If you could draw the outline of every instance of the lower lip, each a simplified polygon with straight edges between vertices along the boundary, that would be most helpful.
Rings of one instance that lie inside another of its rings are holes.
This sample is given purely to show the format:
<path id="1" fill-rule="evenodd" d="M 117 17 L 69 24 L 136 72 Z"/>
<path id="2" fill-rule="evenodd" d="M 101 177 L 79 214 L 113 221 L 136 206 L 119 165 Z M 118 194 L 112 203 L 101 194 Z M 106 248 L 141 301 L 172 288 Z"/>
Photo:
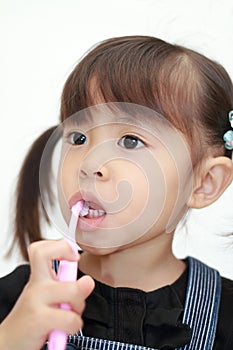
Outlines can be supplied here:
<path id="1" fill-rule="evenodd" d="M 105 215 L 95 218 L 96 217 L 90 218 L 88 218 L 80 216 L 79 219 L 78 223 L 78 227 L 81 231 L 90 232 L 97 230 L 99 226 L 105 218 L 106 216 L 106 214 L 103 214 Z"/>

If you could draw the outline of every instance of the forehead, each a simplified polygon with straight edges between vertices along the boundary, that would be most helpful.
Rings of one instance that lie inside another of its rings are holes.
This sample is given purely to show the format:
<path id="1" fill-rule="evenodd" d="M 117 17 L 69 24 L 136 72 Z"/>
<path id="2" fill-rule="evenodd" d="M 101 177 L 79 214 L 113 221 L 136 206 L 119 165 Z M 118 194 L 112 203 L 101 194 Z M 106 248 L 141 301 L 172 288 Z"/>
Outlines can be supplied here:
<path id="1" fill-rule="evenodd" d="M 87 108 L 76 113 L 68 118 L 63 122 L 63 126 L 65 129 L 74 128 L 83 128 L 87 131 L 96 127 L 105 126 L 113 124 L 118 124 L 127 127 L 128 125 L 131 129 L 134 125 L 134 127 L 142 129 L 151 133 L 155 133 L 158 135 L 162 133 L 166 130 L 171 132 L 174 128 L 170 122 L 164 117 L 158 113 L 146 107 L 134 104 L 128 103 L 120 103 L 108 103 L 100 104 L 93 106 Z"/>

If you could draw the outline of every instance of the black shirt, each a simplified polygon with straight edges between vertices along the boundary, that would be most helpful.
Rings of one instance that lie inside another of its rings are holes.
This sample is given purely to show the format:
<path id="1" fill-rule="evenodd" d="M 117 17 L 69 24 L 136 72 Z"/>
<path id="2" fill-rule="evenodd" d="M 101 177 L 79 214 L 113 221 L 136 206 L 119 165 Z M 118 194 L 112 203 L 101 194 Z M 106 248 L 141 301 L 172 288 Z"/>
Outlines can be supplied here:
<path id="1" fill-rule="evenodd" d="M 84 322 L 83 335 L 114 340 L 162 349 L 171 349 L 188 344 L 191 338 L 190 330 L 188 325 L 182 324 L 182 320 L 188 275 L 188 269 L 186 269 L 179 279 L 173 284 L 151 292 L 144 292 L 140 290 L 129 288 L 113 288 L 97 281 L 93 293 L 88 297 L 83 317 Z M 213 350 L 233 350 L 233 281 L 222 277 L 222 289 L 218 323 L 216 336 Z M 0 278 L 0 322 L 5 318 L 12 308 L 28 280 L 30 272 L 30 266 L 25 264 L 18 267 L 8 275 Z M 79 270 L 79 277 L 83 275 Z"/>

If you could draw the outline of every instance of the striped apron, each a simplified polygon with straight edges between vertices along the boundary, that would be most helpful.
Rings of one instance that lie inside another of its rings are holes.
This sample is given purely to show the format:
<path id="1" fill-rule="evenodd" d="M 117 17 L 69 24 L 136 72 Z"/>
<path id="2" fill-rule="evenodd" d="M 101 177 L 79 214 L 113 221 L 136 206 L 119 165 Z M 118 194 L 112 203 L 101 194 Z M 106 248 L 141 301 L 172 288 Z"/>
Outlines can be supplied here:
<path id="1" fill-rule="evenodd" d="M 189 271 L 185 305 L 184 309 L 183 322 L 189 326 L 191 330 L 191 339 L 190 343 L 175 350 L 209 350 L 213 349 L 218 317 L 221 291 L 221 278 L 218 272 L 193 258 L 189 257 Z M 129 344 L 111 340 L 83 336 L 81 332 L 76 335 L 68 335 L 66 350 L 159 350 L 155 348 L 151 348 L 139 345 Z M 42 350 L 46 350 L 47 346 L 46 343 Z"/>

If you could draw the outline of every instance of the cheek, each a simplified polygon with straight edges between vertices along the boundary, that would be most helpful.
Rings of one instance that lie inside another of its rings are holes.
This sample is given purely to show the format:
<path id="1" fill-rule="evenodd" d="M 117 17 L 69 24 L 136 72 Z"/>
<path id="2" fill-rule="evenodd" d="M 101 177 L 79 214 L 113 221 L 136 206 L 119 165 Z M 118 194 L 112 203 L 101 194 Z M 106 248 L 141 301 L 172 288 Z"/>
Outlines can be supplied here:
<path id="1" fill-rule="evenodd" d="M 139 215 L 141 215 L 147 205 L 149 197 L 149 192 L 150 188 L 147 176 L 142 169 L 134 165 L 129 165 L 127 171 L 127 180 L 123 178 L 122 185 L 122 191 L 121 189 L 122 197 L 122 202 L 126 204 L 128 199 L 128 204 L 125 209 L 125 218 L 128 222 L 130 217 L 135 220 Z M 130 216 L 127 214 L 130 210 Z"/>
<path id="2" fill-rule="evenodd" d="M 166 162 L 163 161 L 163 167 L 164 175 L 166 183 L 166 189 L 164 201 L 164 209 L 160 220 L 166 222 L 166 232 L 172 232 L 176 227 L 178 223 L 181 219 L 187 209 L 187 201 L 189 197 L 190 193 L 192 178 L 192 170 L 186 162 L 181 163 L 182 159 L 179 160 L 182 166 L 176 162 L 176 159 L 169 157 L 164 157 Z"/>
<path id="3" fill-rule="evenodd" d="M 112 195 L 111 199 L 115 203 L 112 203 L 113 213 L 120 214 L 114 217 L 116 221 L 115 225 L 128 225 L 133 224 L 134 230 L 139 222 L 141 226 L 143 220 L 151 227 L 151 220 L 156 221 L 160 215 L 164 206 L 166 189 L 166 183 L 163 172 L 158 162 L 150 163 L 133 162 L 121 161 L 123 162 L 118 161 L 113 171 L 115 175 L 114 185 L 107 192 L 108 200 Z M 101 192 L 101 188 L 99 188 L 99 192 Z"/>
<path id="4" fill-rule="evenodd" d="M 136 229 L 137 225 L 143 228 L 144 233 L 153 227 L 160 227 L 163 231 L 170 220 L 176 207 L 179 190 L 179 177 L 177 172 L 177 168 L 173 160 L 164 152 L 160 152 L 159 156 L 154 156 L 153 159 L 148 158 L 147 161 L 143 161 L 140 167 L 131 172 L 130 177 L 133 189 L 132 202 L 131 207 L 135 223 L 134 227 Z"/>
<path id="5" fill-rule="evenodd" d="M 65 155 L 67 156 L 62 155 L 60 160 L 58 176 L 57 180 L 58 198 L 62 213 L 66 221 L 66 223 L 70 216 L 69 200 L 70 198 L 74 193 L 77 189 L 78 178 L 77 177 L 77 168 L 76 164 L 77 164 L 71 151 Z"/>
<path id="6" fill-rule="evenodd" d="M 169 206 L 167 207 L 170 208 L 174 206 L 178 195 L 179 189 L 179 176 L 177 172 L 177 168 L 174 162 L 170 159 L 166 159 L 166 163 L 164 164 L 163 162 L 163 167 L 164 179 L 166 184 L 166 188 L 164 202 L 165 200 L 165 206 Z"/>

